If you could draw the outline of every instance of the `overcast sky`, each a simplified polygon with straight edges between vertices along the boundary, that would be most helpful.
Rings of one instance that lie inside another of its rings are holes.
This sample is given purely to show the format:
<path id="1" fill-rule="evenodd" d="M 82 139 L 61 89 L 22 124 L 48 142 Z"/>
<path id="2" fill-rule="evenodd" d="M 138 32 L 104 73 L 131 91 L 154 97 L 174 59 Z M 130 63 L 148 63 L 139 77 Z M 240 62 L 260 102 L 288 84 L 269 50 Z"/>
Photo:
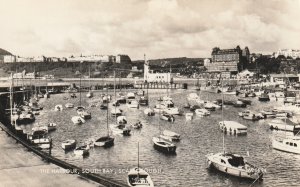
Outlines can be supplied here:
<path id="1" fill-rule="evenodd" d="M 164 0 L 0 0 L 0 48 L 6 49 L 14 54 L 24 56 L 35 56 L 39 55 L 54 56 L 61 56 L 97 54 L 127 54 L 133 59 L 142 59 L 145 52 L 148 58 L 178 57 L 182 56 L 191 57 L 209 57 L 213 47 L 217 46 L 221 48 L 232 48 L 239 44 L 243 49 L 247 45 L 252 52 L 270 53 L 282 48 L 300 49 L 300 0 Z"/>

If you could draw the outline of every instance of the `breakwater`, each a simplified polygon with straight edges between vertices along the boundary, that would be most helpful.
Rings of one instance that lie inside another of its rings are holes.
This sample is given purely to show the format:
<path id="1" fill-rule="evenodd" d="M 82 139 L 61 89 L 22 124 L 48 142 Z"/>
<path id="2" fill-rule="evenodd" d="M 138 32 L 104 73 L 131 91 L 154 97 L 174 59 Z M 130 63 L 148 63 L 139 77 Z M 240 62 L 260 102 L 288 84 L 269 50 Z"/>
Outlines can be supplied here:
<path id="1" fill-rule="evenodd" d="M 42 151 L 33 146 L 21 137 L 16 134 L 12 128 L 8 127 L 1 123 L 0 124 L 0 128 L 4 131 L 10 136 L 16 140 L 16 142 L 21 144 L 29 150 L 27 151 L 31 151 L 42 158 L 43 159 L 48 162 L 50 162 L 67 170 L 70 171 L 70 174 L 77 174 L 81 176 L 101 184 L 110 187 L 124 187 L 128 185 L 126 185 L 112 180 L 96 174 L 91 173 L 87 173 L 81 168 L 63 161 L 54 157 L 49 154 Z"/>

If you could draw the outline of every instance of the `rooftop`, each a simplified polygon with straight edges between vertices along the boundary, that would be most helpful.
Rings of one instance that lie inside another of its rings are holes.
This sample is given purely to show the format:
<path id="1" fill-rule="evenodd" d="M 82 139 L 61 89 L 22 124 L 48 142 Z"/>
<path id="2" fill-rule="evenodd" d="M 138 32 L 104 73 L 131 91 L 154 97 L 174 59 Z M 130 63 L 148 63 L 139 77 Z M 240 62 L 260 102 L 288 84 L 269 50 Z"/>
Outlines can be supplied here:
<path id="1" fill-rule="evenodd" d="M 11 53 L 1 48 L 0 49 L 0 55 L 13 55 Z"/>

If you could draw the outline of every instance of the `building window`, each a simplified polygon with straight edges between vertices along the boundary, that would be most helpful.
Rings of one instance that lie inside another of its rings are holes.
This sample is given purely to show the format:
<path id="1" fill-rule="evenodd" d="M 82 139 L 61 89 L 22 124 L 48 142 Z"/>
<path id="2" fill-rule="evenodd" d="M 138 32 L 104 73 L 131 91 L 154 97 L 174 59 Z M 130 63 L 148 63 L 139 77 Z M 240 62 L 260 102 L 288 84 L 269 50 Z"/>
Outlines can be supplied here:
<path id="1" fill-rule="evenodd" d="M 297 147 L 297 145 L 298 144 L 294 143 L 294 147 Z"/>

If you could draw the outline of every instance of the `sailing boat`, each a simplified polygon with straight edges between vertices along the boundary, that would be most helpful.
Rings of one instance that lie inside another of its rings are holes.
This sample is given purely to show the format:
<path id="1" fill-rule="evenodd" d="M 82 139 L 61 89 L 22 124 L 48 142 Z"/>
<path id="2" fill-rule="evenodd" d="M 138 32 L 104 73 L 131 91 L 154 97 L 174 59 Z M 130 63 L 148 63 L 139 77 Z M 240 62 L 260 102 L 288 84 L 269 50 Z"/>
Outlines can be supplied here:
<path id="1" fill-rule="evenodd" d="M 230 175 L 235 176 L 240 178 L 244 178 L 256 180 L 261 180 L 263 177 L 263 173 L 261 169 L 254 166 L 245 161 L 244 157 L 241 156 L 237 154 L 229 153 L 225 151 L 225 145 L 224 132 L 223 134 L 223 152 L 221 152 L 214 154 L 210 154 L 206 155 L 208 167 L 210 167 L 222 172 L 226 173 Z M 222 106 L 222 122 L 220 123 L 224 124 L 224 119 L 223 108 Z M 224 95 L 222 91 L 222 105 L 223 107 L 224 100 Z M 223 86 L 223 80 L 222 82 L 222 88 Z"/>
<path id="2" fill-rule="evenodd" d="M 150 116 L 154 116 L 155 114 L 154 110 L 150 108 L 149 103 L 149 97 L 148 90 L 149 84 L 147 81 L 147 99 L 146 97 L 147 105 L 146 103 L 147 108 L 144 110 L 144 114 Z M 141 101 L 140 102 L 141 104 Z"/>
<path id="3" fill-rule="evenodd" d="M 136 186 L 143 187 L 154 187 L 153 181 L 152 180 L 150 176 L 146 171 L 139 167 L 139 142 L 138 144 L 138 166 L 131 169 L 130 170 L 128 173 L 127 182 L 130 187 Z"/>
<path id="4" fill-rule="evenodd" d="M 81 73 L 80 75 L 80 86 L 79 91 L 80 95 L 79 106 L 77 107 L 76 108 L 77 113 L 81 118 L 86 119 L 91 119 L 91 113 L 86 111 L 85 109 L 81 104 Z"/>
<path id="5" fill-rule="evenodd" d="M 112 131 L 114 131 L 114 132 L 123 134 L 125 136 L 130 136 L 131 129 L 129 128 L 131 127 L 129 127 L 124 124 L 117 124 L 117 116 L 118 116 L 122 115 L 122 111 L 118 108 L 117 109 L 115 104 L 114 106 L 114 110 L 111 111 L 111 115 L 115 117 L 115 120 L 116 124 L 112 124 L 111 127 Z M 116 101 L 116 75 L 114 70 L 114 98 Z"/>
<path id="6" fill-rule="evenodd" d="M 108 123 L 108 109 L 107 112 L 106 118 L 107 128 L 107 135 L 105 136 L 103 136 L 98 139 L 94 142 L 94 146 L 103 147 L 110 147 L 114 145 L 114 137 L 110 136 L 109 132 Z M 107 104 L 107 109 L 108 107 L 108 102 Z"/>
<path id="7" fill-rule="evenodd" d="M 164 140 L 159 136 L 157 137 L 153 137 L 152 140 L 154 144 L 154 148 L 159 151 L 169 154 L 176 154 L 176 145 L 173 144 L 165 140 Z M 159 123 L 159 128 L 161 134 L 160 123 L 159 121 Z"/>
<path id="8" fill-rule="evenodd" d="M 90 71 L 90 66 L 89 68 L 89 91 L 86 95 L 87 98 L 89 98 L 93 97 L 93 94 L 91 90 L 90 80 L 91 76 Z"/>

